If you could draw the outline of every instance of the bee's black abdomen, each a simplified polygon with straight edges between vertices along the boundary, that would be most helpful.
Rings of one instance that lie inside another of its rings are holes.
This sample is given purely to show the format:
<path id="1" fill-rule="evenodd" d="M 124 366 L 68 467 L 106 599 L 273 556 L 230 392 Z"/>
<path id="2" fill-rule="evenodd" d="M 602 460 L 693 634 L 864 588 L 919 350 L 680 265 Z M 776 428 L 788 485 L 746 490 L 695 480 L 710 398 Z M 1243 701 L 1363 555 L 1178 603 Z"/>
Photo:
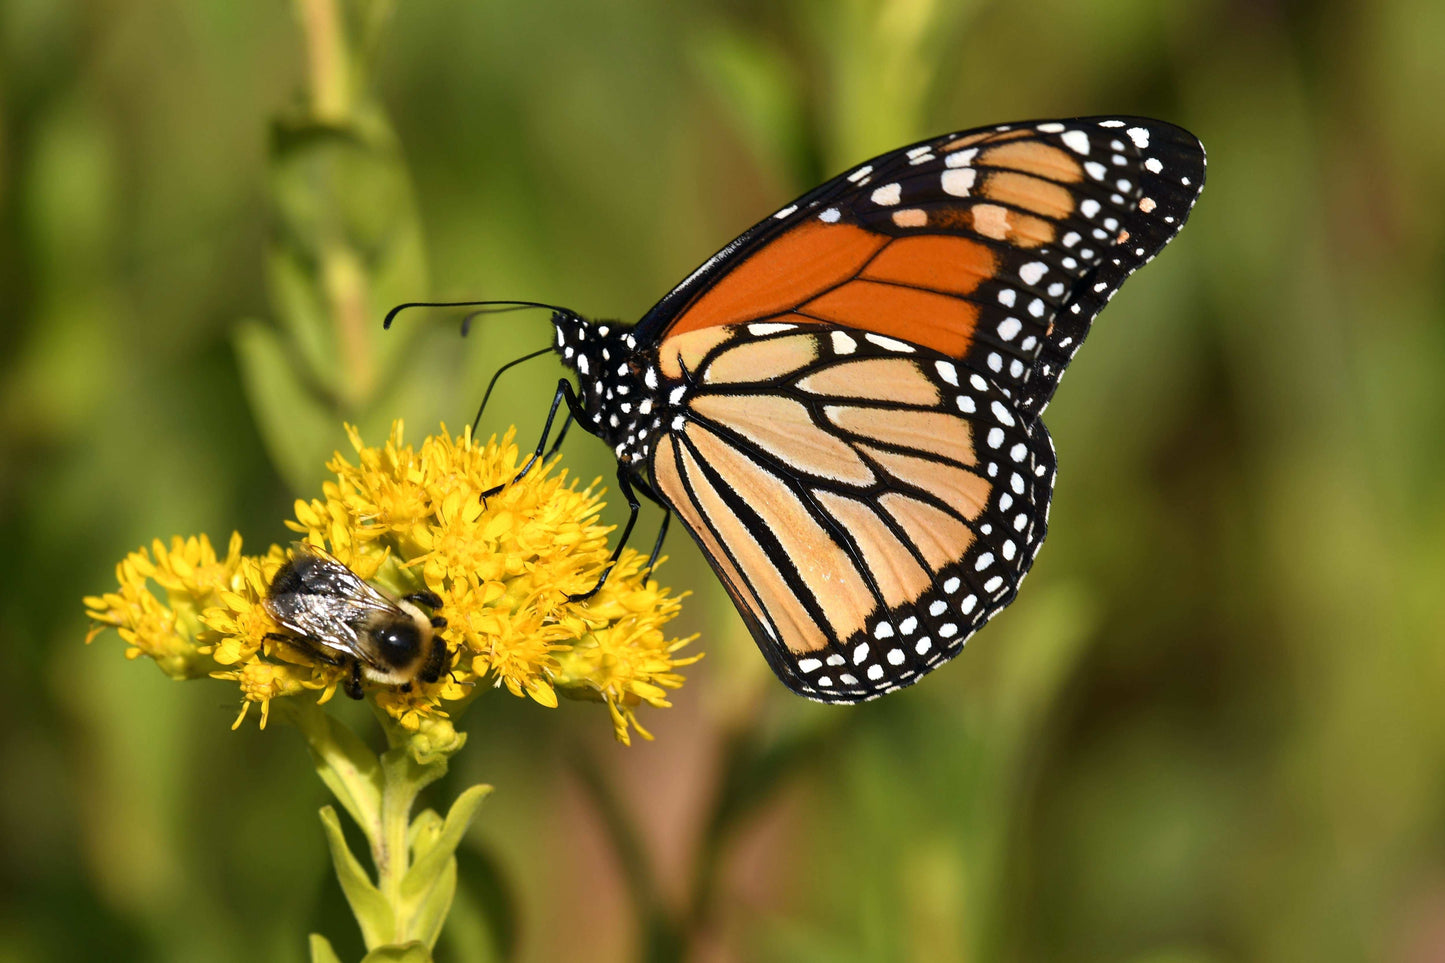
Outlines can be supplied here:
<path id="1" fill-rule="evenodd" d="M 293 558 L 286 561 L 276 574 L 271 583 L 271 594 L 274 596 L 296 594 L 302 592 L 305 586 L 305 581 L 302 575 L 298 570 L 298 559 Z"/>

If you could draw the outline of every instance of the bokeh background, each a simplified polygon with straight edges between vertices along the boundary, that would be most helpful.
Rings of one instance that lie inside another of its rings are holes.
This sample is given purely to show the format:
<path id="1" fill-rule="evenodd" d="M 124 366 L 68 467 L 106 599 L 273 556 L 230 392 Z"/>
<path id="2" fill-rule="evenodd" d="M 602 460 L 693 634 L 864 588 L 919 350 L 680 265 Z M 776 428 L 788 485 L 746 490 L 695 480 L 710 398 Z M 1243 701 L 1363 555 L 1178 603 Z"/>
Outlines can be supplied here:
<path id="1" fill-rule="evenodd" d="M 599 317 L 634 318 L 722 243 L 808 186 L 860 159 L 924 135 L 1007 120 L 1111 112 L 1154 114 L 1192 129 L 1210 150 L 1209 183 L 1188 229 L 1107 309 L 1047 415 L 1060 460 L 1052 533 L 1019 600 L 942 672 L 879 703 L 839 710 L 798 701 L 774 681 L 691 543 L 673 537 L 665 581 L 694 593 L 681 625 L 707 653 L 669 710 L 643 713 L 657 741 L 621 748 L 595 705 L 547 709 L 495 692 L 463 717 L 472 740 L 434 800 L 481 779 L 498 785 L 461 853 L 463 890 L 438 958 L 524 960 L 1423 961 L 1445 959 L 1445 377 L 1445 7 L 1436 0 L 1100 0 L 782 0 L 356 4 L 319 0 L 3 0 L 0 25 L 0 960 L 302 960 L 310 929 L 361 955 L 329 866 L 315 810 L 327 801 L 294 731 L 230 730 L 236 691 L 226 683 L 173 684 L 107 634 L 87 648 L 80 596 L 110 588 L 114 561 L 157 535 L 242 532 L 253 551 L 282 540 L 292 498 L 311 494 L 347 417 L 378 441 L 391 417 L 406 417 L 411 437 L 466 421 L 489 371 L 548 340 L 545 316 L 499 315 L 458 342 L 454 317 L 416 314 L 384 339 L 374 327 L 391 302 L 427 296 L 544 299 Z M 511 374 L 485 426 L 534 436 L 559 368 L 547 358 Z M 584 479 L 610 473 L 607 451 L 579 432 L 565 456 Z"/>

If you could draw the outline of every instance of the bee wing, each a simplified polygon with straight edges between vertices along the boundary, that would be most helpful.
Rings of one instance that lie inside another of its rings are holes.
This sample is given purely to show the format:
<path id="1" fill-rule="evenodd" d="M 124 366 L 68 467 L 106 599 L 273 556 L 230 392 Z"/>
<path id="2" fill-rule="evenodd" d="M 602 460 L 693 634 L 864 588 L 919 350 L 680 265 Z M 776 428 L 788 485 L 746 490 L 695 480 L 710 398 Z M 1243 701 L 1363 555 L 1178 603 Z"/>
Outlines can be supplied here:
<path id="1" fill-rule="evenodd" d="M 319 547 L 304 542 L 296 544 L 291 570 L 294 581 L 285 592 L 268 597 L 265 604 L 268 613 L 287 630 L 295 634 L 369 662 L 374 659 L 363 644 L 359 630 L 376 612 L 409 617 L 390 599 L 364 581 L 349 568 Z"/>
<path id="2" fill-rule="evenodd" d="M 311 564 L 297 565 L 296 570 L 301 582 L 301 589 L 304 594 L 328 596 L 344 600 L 362 608 L 381 609 L 392 612 L 400 611 L 395 602 L 361 579 L 354 571 L 321 548 L 305 542 L 298 542 L 295 547 L 298 557 L 307 556 Z"/>
<path id="3" fill-rule="evenodd" d="M 354 604 L 344 599 L 318 594 L 286 596 L 268 600 L 267 608 L 272 617 L 291 633 L 358 657 L 364 656 L 355 622 L 358 610 Z"/>

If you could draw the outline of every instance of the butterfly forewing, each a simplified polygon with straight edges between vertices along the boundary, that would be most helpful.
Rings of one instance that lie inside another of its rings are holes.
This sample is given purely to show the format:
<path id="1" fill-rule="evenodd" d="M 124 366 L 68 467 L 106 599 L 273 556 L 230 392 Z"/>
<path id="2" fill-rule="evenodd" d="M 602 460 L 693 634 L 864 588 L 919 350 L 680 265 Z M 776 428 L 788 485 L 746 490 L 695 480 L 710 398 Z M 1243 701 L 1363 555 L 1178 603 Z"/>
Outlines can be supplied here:
<path id="1" fill-rule="evenodd" d="M 760 223 L 704 265 L 649 313 L 638 333 L 661 339 L 705 327 L 766 319 L 826 322 L 874 332 L 938 350 L 978 371 L 1015 399 L 1017 410 L 1030 420 L 1042 411 L 1095 315 L 1133 270 L 1149 260 L 1181 227 L 1203 184 L 1204 154 L 1195 137 L 1169 124 L 1138 118 L 1104 117 L 1010 125 L 946 135 L 883 155 L 841 175 Z"/>

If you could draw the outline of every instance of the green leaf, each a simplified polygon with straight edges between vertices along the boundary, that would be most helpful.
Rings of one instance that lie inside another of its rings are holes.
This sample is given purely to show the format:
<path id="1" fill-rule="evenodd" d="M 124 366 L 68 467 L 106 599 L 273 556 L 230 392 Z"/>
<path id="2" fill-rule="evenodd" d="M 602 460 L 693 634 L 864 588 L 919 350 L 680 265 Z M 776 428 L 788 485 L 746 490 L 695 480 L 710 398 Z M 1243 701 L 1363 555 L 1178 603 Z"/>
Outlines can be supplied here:
<path id="1" fill-rule="evenodd" d="M 441 816 L 429 808 L 424 810 L 415 817 L 409 830 L 408 846 L 414 860 L 420 859 L 435 843 L 440 836 L 444 824 Z"/>
<path id="2" fill-rule="evenodd" d="M 454 854 L 472 821 L 481 803 L 493 790 L 490 785 L 475 785 L 464 791 L 453 804 L 439 832 L 424 851 L 415 853 L 416 859 L 401 882 L 401 895 L 410 923 L 410 931 L 426 941 L 429 946 L 434 945 L 444 923 L 456 891 L 456 863 Z M 419 839 L 428 834 L 419 829 L 413 834 Z"/>
<path id="3" fill-rule="evenodd" d="M 313 703 L 284 700 L 279 703 L 286 720 L 297 726 L 305 737 L 318 775 L 374 846 L 379 831 L 383 773 L 378 757 L 355 732 Z"/>
<path id="4" fill-rule="evenodd" d="M 335 810 L 329 805 L 319 810 L 338 880 L 361 930 L 366 946 L 376 946 L 391 938 L 396 931 L 396 918 L 385 897 L 372 882 L 361 864 L 351 852 L 346 842 Z"/>
<path id="5" fill-rule="evenodd" d="M 342 963 L 327 939 L 320 934 L 313 933 L 309 935 L 310 958 L 313 963 Z"/>

